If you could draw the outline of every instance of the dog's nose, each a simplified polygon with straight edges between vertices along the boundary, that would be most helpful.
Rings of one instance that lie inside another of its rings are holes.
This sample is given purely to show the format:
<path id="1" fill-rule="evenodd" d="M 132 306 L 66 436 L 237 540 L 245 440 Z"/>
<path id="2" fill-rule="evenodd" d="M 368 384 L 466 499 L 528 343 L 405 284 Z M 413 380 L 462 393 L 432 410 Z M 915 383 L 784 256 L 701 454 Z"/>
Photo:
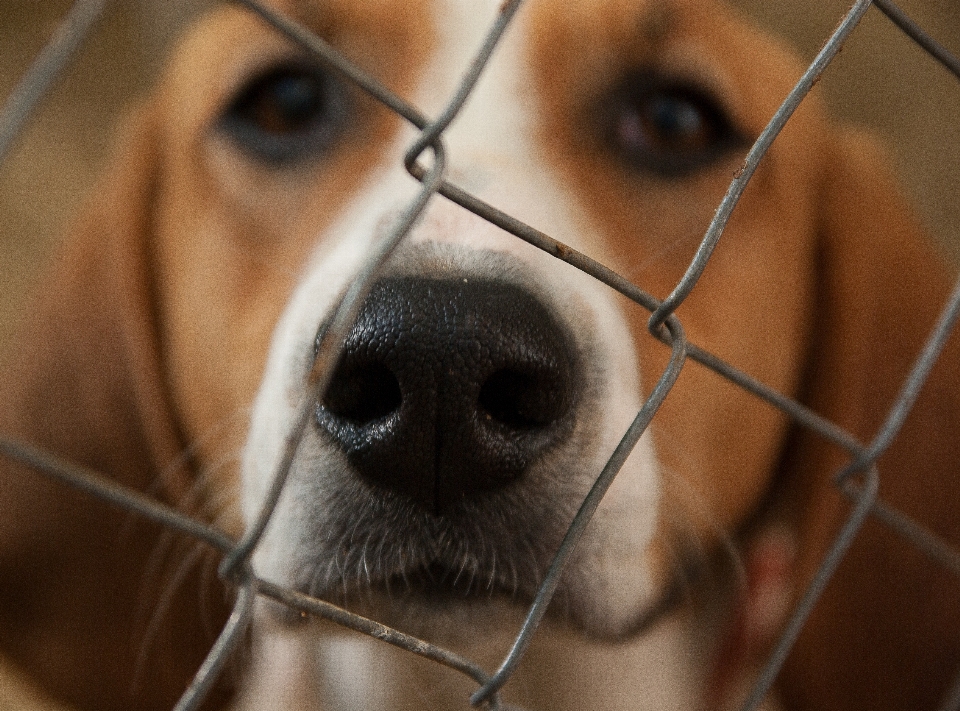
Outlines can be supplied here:
<path id="1" fill-rule="evenodd" d="M 463 498 L 510 484 L 570 432 L 579 383 L 576 353 L 569 337 L 538 298 L 517 286 L 485 280 L 400 277 L 379 280 L 366 300 L 327 391 L 316 412 L 316 420 L 367 482 L 412 498 L 430 512 L 440 515 Z"/>

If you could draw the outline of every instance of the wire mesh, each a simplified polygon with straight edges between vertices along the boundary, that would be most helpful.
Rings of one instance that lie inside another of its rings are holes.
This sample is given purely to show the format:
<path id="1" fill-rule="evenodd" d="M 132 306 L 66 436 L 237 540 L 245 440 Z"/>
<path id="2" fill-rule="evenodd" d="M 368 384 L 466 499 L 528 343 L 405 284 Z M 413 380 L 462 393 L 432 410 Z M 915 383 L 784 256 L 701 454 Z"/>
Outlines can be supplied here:
<path id="1" fill-rule="evenodd" d="M 744 705 L 744 711 L 758 708 L 769 692 L 791 648 L 822 593 L 865 521 L 872 515 L 956 577 L 960 577 L 960 555 L 923 526 L 880 500 L 877 460 L 895 438 L 954 327 L 960 308 L 960 282 L 953 291 L 898 397 L 872 441 L 865 443 L 800 403 L 780 393 L 687 340 L 677 309 L 695 288 L 739 200 L 772 143 L 872 5 L 956 77 L 960 78 L 960 62 L 890 0 L 856 0 L 751 148 L 743 166 L 734 177 L 687 270 L 670 295 L 661 301 L 600 263 L 486 203 L 447 180 L 443 135 L 470 95 L 499 40 L 522 5 L 522 0 L 505 1 L 483 44 L 443 112 L 434 121 L 340 55 L 335 48 L 285 16 L 253 0 L 223 0 L 247 9 L 411 124 L 419 132 L 403 160 L 409 173 L 422 183 L 420 191 L 368 255 L 359 275 L 339 302 L 318 341 L 317 356 L 284 457 L 258 517 L 238 542 L 215 528 L 138 493 L 121 487 L 97 473 L 13 440 L 0 437 L 0 453 L 103 500 L 200 540 L 224 553 L 219 576 L 237 593 L 233 613 L 176 709 L 186 711 L 199 708 L 250 623 L 255 597 L 263 595 L 306 615 L 320 617 L 453 669 L 478 684 L 470 703 L 502 709 L 499 691 L 513 674 L 546 612 L 565 564 L 611 483 L 676 381 L 686 361 L 692 359 L 786 414 L 792 421 L 848 452 L 851 462 L 835 476 L 836 485 L 853 503 L 845 522 L 795 609 Z M 409 234 L 434 195 L 440 195 L 559 260 L 572 265 L 649 311 L 649 332 L 669 346 L 671 358 L 643 406 L 591 488 L 559 548 L 509 652 L 493 674 L 457 654 L 326 602 L 256 577 L 249 561 L 276 507 L 313 408 L 328 385 L 344 341 L 384 263 Z M 0 163 L 5 158 L 39 102 L 95 25 L 106 4 L 101 0 L 77 0 L 53 37 L 0 110 Z M 943 700 L 941 710 L 960 709 L 960 670 Z M 426 151 L 433 155 L 428 168 L 419 161 Z"/>

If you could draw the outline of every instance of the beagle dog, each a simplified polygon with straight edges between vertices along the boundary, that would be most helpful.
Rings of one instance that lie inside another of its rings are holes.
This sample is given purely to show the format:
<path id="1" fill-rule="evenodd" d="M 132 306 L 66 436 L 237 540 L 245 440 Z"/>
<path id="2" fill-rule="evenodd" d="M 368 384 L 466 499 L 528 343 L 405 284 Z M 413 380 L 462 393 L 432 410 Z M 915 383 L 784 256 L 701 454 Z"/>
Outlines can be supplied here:
<path id="1" fill-rule="evenodd" d="M 0 429 L 241 536 L 258 515 L 309 387 L 315 355 L 337 302 L 420 187 L 403 169 L 403 155 L 417 135 L 403 120 L 243 8 L 224 3 L 201 18 L 181 41 L 158 85 L 126 125 L 114 163 L 54 260 L 3 372 Z M 647 332 L 648 312 L 575 268 L 436 196 L 366 293 L 324 395 L 314 402 L 279 502 L 251 561 L 257 575 L 454 649 L 493 670 L 505 654 L 577 509 L 665 368 L 671 350 Z M 769 602 L 801 594 L 851 509 L 832 481 L 851 455 L 715 373 L 690 361 L 623 466 L 568 563 L 545 622 L 503 698 L 528 709 L 703 709 L 757 665 L 782 617 Z M 450 182 L 609 267 L 660 299 L 677 284 L 747 150 L 802 72 L 797 58 L 718 0 L 532 0 L 519 11 L 461 114 L 443 135 Z M 802 103 L 757 170 L 700 282 L 676 314 L 690 341 L 869 443 L 882 422 L 948 294 L 952 276 L 899 195 L 883 157 L 869 139 L 829 121 L 815 94 Z M 214 557 L 161 528 L 5 459 L 0 467 L 0 644 L 4 653 L 56 697 L 83 709 L 170 709 L 195 671 L 230 609 Z M 960 617 L 956 581 L 886 527 L 870 520 L 831 580 L 778 679 L 784 709 L 933 709 L 960 664 Z M 466 708 L 472 685 L 415 657 L 264 600 L 258 601 L 247 651 L 208 701 L 210 709 Z M 277 0 L 272 3 L 429 116 L 444 108 L 498 10 L 499 0 Z M 898 437 L 879 461 L 881 498 L 949 542 L 960 538 L 960 349 L 950 341 Z M 748 593 L 716 562 L 737 546 Z M 745 635 L 736 620 L 764 618 L 767 632 Z"/>

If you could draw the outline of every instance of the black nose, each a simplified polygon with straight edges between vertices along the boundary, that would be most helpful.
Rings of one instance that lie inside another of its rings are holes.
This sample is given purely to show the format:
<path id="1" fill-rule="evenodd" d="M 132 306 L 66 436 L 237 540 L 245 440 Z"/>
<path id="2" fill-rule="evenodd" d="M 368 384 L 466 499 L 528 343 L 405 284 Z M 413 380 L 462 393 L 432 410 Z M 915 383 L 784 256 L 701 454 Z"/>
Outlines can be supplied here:
<path id="1" fill-rule="evenodd" d="M 409 496 L 430 512 L 441 514 L 466 496 L 508 485 L 569 432 L 578 388 L 577 360 L 568 336 L 538 299 L 519 287 L 484 280 L 401 277 L 378 281 L 364 304 L 323 401 L 317 406 L 316 421 L 345 454 L 359 475 L 373 484 Z"/>

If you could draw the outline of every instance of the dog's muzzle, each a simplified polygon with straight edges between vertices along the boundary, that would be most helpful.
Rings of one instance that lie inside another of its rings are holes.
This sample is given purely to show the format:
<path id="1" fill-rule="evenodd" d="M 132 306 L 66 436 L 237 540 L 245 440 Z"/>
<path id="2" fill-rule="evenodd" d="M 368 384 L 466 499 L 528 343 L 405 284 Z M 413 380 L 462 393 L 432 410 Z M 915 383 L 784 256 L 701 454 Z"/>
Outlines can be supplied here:
<path id="1" fill-rule="evenodd" d="M 327 392 L 316 408 L 316 421 L 361 478 L 374 487 L 404 495 L 429 514 L 442 515 L 467 498 L 516 484 L 528 469 L 572 432 L 582 377 L 572 339 L 539 299 L 518 285 L 467 277 L 428 278 L 404 276 L 383 279 L 373 287 L 349 336 Z"/>

